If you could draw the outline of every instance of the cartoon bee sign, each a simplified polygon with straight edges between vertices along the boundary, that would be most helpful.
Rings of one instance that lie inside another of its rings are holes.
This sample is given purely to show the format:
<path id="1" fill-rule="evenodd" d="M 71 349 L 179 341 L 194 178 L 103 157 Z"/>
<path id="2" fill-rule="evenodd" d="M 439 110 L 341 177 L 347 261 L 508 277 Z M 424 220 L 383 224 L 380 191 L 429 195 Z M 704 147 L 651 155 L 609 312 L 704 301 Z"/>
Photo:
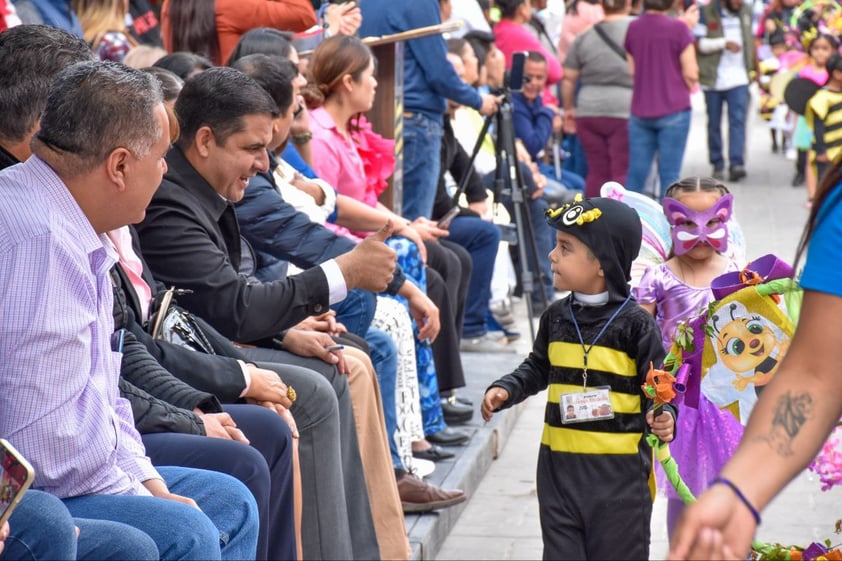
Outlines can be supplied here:
<path id="1" fill-rule="evenodd" d="M 775 374 L 782 359 L 788 350 L 795 327 L 792 317 L 797 317 L 798 310 L 788 311 L 786 300 L 778 296 L 775 291 L 799 291 L 796 284 L 788 278 L 763 285 L 747 286 L 730 294 L 711 305 L 705 326 L 705 342 L 702 357 L 702 371 L 701 392 L 712 402 L 721 408 L 730 410 L 742 423 L 746 423 L 760 392 Z"/>

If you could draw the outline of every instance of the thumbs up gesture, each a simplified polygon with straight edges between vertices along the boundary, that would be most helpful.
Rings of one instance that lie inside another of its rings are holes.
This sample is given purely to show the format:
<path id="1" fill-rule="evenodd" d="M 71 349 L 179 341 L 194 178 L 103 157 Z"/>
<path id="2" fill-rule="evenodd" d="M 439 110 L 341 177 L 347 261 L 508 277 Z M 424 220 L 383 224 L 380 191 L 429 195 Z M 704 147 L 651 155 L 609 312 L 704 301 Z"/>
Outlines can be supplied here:
<path id="1" fill-rule="evenodd" d="M 388 221 L 380 230 L 372 234 L 361 242 L 351 251 L 336 258 L 336 262 L 344 276 L 348 289 L 359 288 L 375 292 L 383 292 L 392 280 L 397 260 L 397 254 L 384 243 L 392 234 L 394 229 L 392 221 Z"/>

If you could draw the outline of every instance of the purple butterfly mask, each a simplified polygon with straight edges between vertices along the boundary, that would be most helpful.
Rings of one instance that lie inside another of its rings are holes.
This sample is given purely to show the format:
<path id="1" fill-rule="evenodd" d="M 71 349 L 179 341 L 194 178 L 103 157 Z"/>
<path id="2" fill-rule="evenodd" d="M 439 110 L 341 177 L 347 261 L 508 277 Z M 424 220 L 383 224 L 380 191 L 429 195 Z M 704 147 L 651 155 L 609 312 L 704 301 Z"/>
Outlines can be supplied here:
<path id="1" fill-rule="evenodd" d="M 684 255 L 699 243 L 706 242 L 718 252 L 725 252 L 728 244 L 728 227 L 727 223 L 732 213 L 733 195 L 725 194 L 711 207 L 703 211 L 697 211 L 689 208 L 675 199 L 667 197 L 663 199 L 662 204 L 667 219 L 672 227 L 671 232 L 673 243 L 673 250 L 676 255 Z"/>

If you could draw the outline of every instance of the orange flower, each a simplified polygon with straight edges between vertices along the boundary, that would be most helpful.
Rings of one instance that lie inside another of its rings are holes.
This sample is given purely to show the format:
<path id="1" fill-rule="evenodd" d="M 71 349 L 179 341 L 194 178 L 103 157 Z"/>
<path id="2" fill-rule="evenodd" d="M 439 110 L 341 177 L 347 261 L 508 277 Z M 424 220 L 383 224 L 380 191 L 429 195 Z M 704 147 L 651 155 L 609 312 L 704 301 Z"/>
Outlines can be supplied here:
<path id="1" fill-rule="evenodd" d="M 656 404 L 662 404 L 671 402 L 677 395 L 673 386 L 676 380 L 674 376 L 667 371 L 655 369 L 651 362 L 650 367 L 646 377 L 646 383 L 642 386 L 643 392 L 655 400 Z"/>

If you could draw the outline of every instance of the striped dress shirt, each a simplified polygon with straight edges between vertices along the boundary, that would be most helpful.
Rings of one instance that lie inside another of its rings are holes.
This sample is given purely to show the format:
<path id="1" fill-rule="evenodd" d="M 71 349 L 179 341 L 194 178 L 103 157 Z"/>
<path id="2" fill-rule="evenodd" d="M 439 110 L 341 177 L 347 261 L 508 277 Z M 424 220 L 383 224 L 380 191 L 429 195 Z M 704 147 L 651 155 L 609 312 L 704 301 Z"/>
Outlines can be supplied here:
<path id="1" fill-rule="evenodd" d="M 149 495 L 141 482 L 160 477 L 148 458 L 134 424 L 130 404 L 117 394 L 121 353 L 112 351 L 112 292 L 108 272 L 117 258 L 105 235 L 98 235 L 60 178 L 44 161 L 33 155 L 27 162 L 0 171 L 0 387 L 0 435 L 8 439 L 31 462 L 36 472 L 34 486 L 63 498 L 89 494 Z"/>

